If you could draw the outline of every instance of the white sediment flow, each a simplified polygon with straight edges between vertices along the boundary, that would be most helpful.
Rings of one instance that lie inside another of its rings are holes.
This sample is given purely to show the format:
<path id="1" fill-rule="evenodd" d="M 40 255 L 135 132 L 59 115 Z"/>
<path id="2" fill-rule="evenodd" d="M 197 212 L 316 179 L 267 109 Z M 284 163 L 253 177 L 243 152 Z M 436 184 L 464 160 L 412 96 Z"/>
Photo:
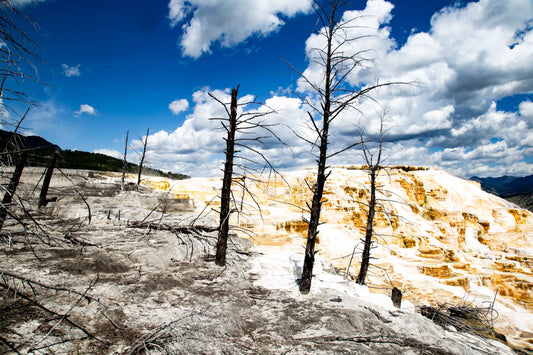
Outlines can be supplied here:
<path id="1" fill-rule="evenodd" d="M 372 253 L 374 267 L 369 271 L 368 287 L 357 286 L 349 279 L 357 276 L 365 217 L 365 205 L 368 194 L 368 178 L 364 171 L 356 167 L 334 167 L 326 185 L 319 237 L 317 262 L 314 272 L 312 292 L 320 292 L 324 289 L 341 288 L 344 293 L 369 299 L 384 307 L 392 307 L 389 295 L 393 284 L 404 291 L 404 308 L 414 310 L 416 305 L 446 303 L 486 306 L 496 298 L 494 305 L 499 317 L 494 322 L 497 331 L 506 334 L 510 343 L 532 349 L 533 331 L 533 214 L 507 201 L 483 191 L 478 183 L 461 179 L 440 170 L 428 168 L 391 168 L 379 178 L 379 191 L 380 211 L 376 227 L 378 243 Z M 287 184 L 279 179 L 248 185 L 261 209 L 254 208 L 255 202 L 245 196 L 243 200 L 245 213 L 238 218 L 234 215 L 231 223 L 251 230 L 253 234 L 239 233 L 242 237 L 250 237 L 262 255 L 254 259 L 254 267 L 262 286 L 270 288 L 283 288 L 297 295 L 296 280 L 300 275 L 305 243 L 305 203 L 311 201 L 306 182 L 313 184 L 313 170 L 309 169 L 283 174 Z M 190 180 L 170 181 L 170 190 L 186 195 L 195 200 L 197 211 L 215 208 L 220 179 L 195 178 Z M 350 278 L 345 275 L 355 247 L 356 253 L 349 268 Z M 241 193 L 236 189 L 236 200 L 241 202 Z M 336 275 L 323 270 L 336 269 Z M 205 206 L 210 200 L 212 206 Z"/>
<path id="2" fill-rule="evenodd" d="M 373 259 L 366 286 L 356 285 L 353 279 L 358 273 L 369 185 L 366 173 L 357 166 L 334 167 L 326 185 L 317 247 L 317 255 L 310 298 L 326 299 L 332 295 L 342 295 L 342 307 L 360 307 L 371 303 L 380 310 L 394 311 L 389 292 L 394 285 L 403 291 L 402 310 L 414 313 L 417 306 L 425 304 L 466 303 L 483 306 L 495 301 L 494 308 L 500 316 L 493 323 L 497 331 L 506 335 L 511 344 L 533 350 L 533 214 L 507 201 L 482 191 L 479 184 L 452 176 L 442 171 L 428 168 L 391 168 L 379 178 L 379 206 L 376 224 L 377 247 L 372 250 Z M 311 197 L 307 184 L 313 185 L 314 169 L 284 173 L 284 179 L 266 180 L 262 183 L 246 182 L 253 195 L 253 199 L 235 188 L 234 196 L 241 214 L 234 213 L 230 222 L 249 232 L 236 231 L 242 237 L 254 241 L 253 251 L 259 253 L 251 258 L 247 273 L 255 275 L 257 285 L 272 290 L 281 290 L 298 299 L 304 300 L 298 291 L 297 280 L 301 272 L 306 237 L 305 208 Z M 216 225 L 221 179 L 195 178 L 184 180 L 169 180 L 164 178 L 144 177 L 141 185 L 157 189 L 157 193 L 140 195 L 132 191 L 119 192 L 111 199 L 92 197 L 89 201 L 93 215 L 93 225 L 103 227 L 129 220 L 141 220 L 157 205 L 168 200 L 186 201 L 190 210 L 165 213 L 161 208 L 156 211 L 168 223 L 186 224 L 200 215 L 202 223 Z M 65 185 L 71 180 L 93 185 L 116 183 L 121 174 L 68 171 L 69 178 L 55 174 L 52 183 L 55 188 Z M 146 241 L 153 251 L 150 255 L 132 250 L 131 257 L 145 258 L 144 263 L 163 268 L 169 263 L 175 250 L 157 250 L 157 242 Z M 55 213 L 67 218 L 82 217 L 88 213 L 83 203 L 72 205 L 64 197 L 62 203 L 55 206 Z M 26 184 L 37 183 L 42 173 L 37 168 L 33 174 L 24 176 Z M 127 182 L 136 183 L 136 176 L 126 175 Z M 393 323 L 400 333 L 402 323 Z M 170 321 L 172 312 L 165 315 Z"/>

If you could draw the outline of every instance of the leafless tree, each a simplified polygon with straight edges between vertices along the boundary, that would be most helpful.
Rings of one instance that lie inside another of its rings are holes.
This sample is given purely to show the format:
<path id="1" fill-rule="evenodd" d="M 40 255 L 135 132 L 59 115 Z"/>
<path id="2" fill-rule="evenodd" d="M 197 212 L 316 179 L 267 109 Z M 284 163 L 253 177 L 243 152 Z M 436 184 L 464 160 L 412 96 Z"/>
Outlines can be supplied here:
<path id="1" fill-rule="evenodd" d="M 45 206 L 48 204 L 47 195 L 50 183 L 56 163 L 59 153 L 55 151 L 54 151 L 49 161 L 44 178 L 42 186 L 39 200 L 38 207 Z"/>
<path id="2" fill-rule="evenodd" d="M 299 288 L 302 295 L 310 292 L 315 254 L 315 245 L 318 232 L 324 187 L 329 174 L 327 163 L 328 159 L 357 146 L 359 142 L 354 143 L 333 152 L 328 151 L 331 134 L 330 129 L 333 122 L 348 111 L 358 112 L 358 103 L 364 98 L 369 98 L 371 93 L 379 88 L 399 84 L 390 82 L 358 87 L 351 86 L 348 79 L 351 73 L 372 61 L 364 55 L 370 50 L 351 50 L 346 48 L 366 36 L 351 37 L 350 33 L 351 29 L 357 28 L 357 19 L 346 21 L 342 19 L 341 9 L 347 5 L 348 1 L 332 0 L 314 0 L 313 5 L 321 27 L 315 34 L 323 39 L 324 46 L 317 48 L 313 48 L 309 54 L 313 61 L 322 68 L 322 75 L 319 80 L 315 80 L 291 66 L 314 93 L 320 103 L 316 104 L 310 99 L 305 99 L 306 104 L 311 108 L 308 114 L 317 138 L 313 141 L 300 136 L 314 148 L 318 149 L 316 182 L 313 186 L 309 186 L 313 194 L 311 205 L 309 209 L 308 232 L 303 269 Z"/>
<path id="3" fill-rule="evenodd" d="M 26 194 L 27 190 L 21 192 L 17 190 L 24 166 L 30 158 L 29 155 L 33 149 L 24 146 L 24 138 L 17 133 L 32 107 L 38 105 L 24 89 L 25 83 L 29 81 L 39 82 L 37 65 L 45 62 L 37 53 L 38 46 L 23 29 L 37 25 L 13 6 L 11 0 L 0 0 L 0 124 L 4 127 L 13 127 L 12 133 L 0 149 L 0 161 L 5 165 L 0 172 L 3 179 L 0 187 L 3 197 L 0 207 L 0 240 L 2 247 L 3 258 L 5 258 L 4 247 L 8 250 L 18 243 L 23 243 L 39 261 L 43 261 L 34 249 L 40 244 L 57 247 L 66 244 L 75 244 L 84 245 L 82 239 L 69 234 L 77 230 L 75 226 L 69 222 L 63 224 L 58 217 L 49 225 L 42 220 L 53 217 L 31 209 L 32 202 Z M 43 296 L 43 289 L 58 292 L 77 293 L 80 297 L 71 307 L 77 306 L 83 299 L 91 300 L 87 293 L 95 283 L 91 283 L 84 294 L 62 286 L 53 285 L 1 268 L 0 273 L 0 281 L 2 312 L 6 309 L 12 309 L 21 314 L 29 309 L 24 307 L 34 307 L 46 313 L 49 319 L 55 319 L 57 323 L 44 338 L 46 338 L 58 325 L 66 323 L 83 332 L 87 337 L 95 337 L 72 319 L 69 312 L 61 314 L 46 306 L 53 297 L 53 293 Z M 12 315 L 7 315 L 0 326 L 0 353 L 27 353 L 25 346 L 32 341 L 15 330 Z M 39 353 L 51 347 L 49 343 L 40 345 Z M 15 223 L 4 223 L 9 216 Z M 13 174 L 6 166 L 15 166 Z M 39 202 L 46 201 L 45 192 Z M 67 335 L 64 341 L 69 341 Z"/>
<path id="4" fill-rule="evenodd" d="M 121 182 L 121 190 L 124 191 L 125 189 L 125 177 L 127 165 L 127 154 L 128 146 L 129 134 L 129 130 L 128 130 L 126 135 L 124 152 L 123 159 L 122 173 Z"/>
<path id="5" fill-rule="evenodd" d="M 11 204 L 22 175 L 23 170 L 27 162 L 28 152 L 24 151 L 21 155 L 17 163 L 13 174 L 11 178 L 10 182 L 5 189 L 4 196 L 0 206 L 0 230 L 2 229 L 5 220 L 8 214 L 8 210 Z"/>
<path id="6" fill-rule="evenodd" d="M 225 153 L 226 157 L 224 168 L 223 184 L 221 194 L 220 220 L 216 250 L 216 264 L 224 267 L 226 260 L 226 253 L 229 230 L 230 207 L 231 197 L 231 184 L 233 176 L 233 165 L 235 150 L 235 136 L 237 128 L 237 104 L 238 86 L 236 89 L 232 89 L 231 95 L 230 110 L 228 113 L 228 126 L 223 124 L 227 132 Z"/>
<path id="7" fill-rule="evenodd" d="M 17 186 L 28 157 L 28 150 L 24 149 L 17 133 L 31 106 L 36 103 L 20 88 L 25 80 L 38 81 L 35 63 L 43 63 L 42 59 L 37 53 L 38 46 L 21 28 L 21 21 L 35 25 L 31 20 L 18 10 L 7 0 L 0 0 L 0 108 L 0 124 L 14 127 L 13 131 L 4 144 L 0 153 L 2 163 L 8 165 L 17 165 L 8 185 L 0 188 L 4 195 L 0 213 L 2 226 L 8 214 L 8 210 L 15 199 Z M 24 114 L 20 115 L 16 110 L 21 106 L 25 108 Z"/>
<path id="8" fill-rule="evenodd" d="M 3 43 L 0 47 L 0 123 L 14 127 L 22 121 L 13 103 L 22 103 L 27 106 L 36 104 L 22 88 L 24 80 L 39 81 L 37 71 L 36 63 L 44 63 L 43 59 L 37 54 L 38 46 L 21 28 L 21 21 L 36 26 L 36 24 L 14 7 L 10 0 L 0 0 L 0 43 Z"/>
<path id="9" fill-rule="evenodd" d="M 374 154 L 370 149 L 364 139 L 364 133 L 362 129 L 360 134 L 361 140 L 362 152 L 364 160 L 366 164 L 365 169 L 369 177 L 370 183 L 370 195 L 368 205 L 364 243 L 362 258 L 360 269 L 356 282 L 359 284 L 364 285 L 369 265 L 370 265 L 370 252 L 372 247 L 374 234 L 374 219 L 378 203 L 376 197 L 376 192 L 378 187 L 377 183 L 377 179 L 381 170 L 385 168 L 382 165 L 383 139 L 383 117 L 380 122 L 379 141 Z"/>
<path id="10" fill-rule="evenodd" d="M 145 159 L 149 134 L 150 129 L 148 128 L 144 139 L 143 146 L 143 150 L 141 155 L 141 159 L 139 165 L 139 170 L 137 184 L 138 188 L 140 185 L 141 179 L 143 166 Z"/>
<path id="11" fill-rule="evenodd" d="M 259 136 L 259 131 L 266 132 L 269 137 L 273 137 L 282 143 L 278 137 L 272 129 L 273 124 L 269 124 L 262 119 L 275 111 L 270 109 L 253 111 L 245 111 L 241 108 L 253 104 L 257 105 L 261 104 L 253 101 L 243 102 L 238 102 L 238 94 L 239 87 L 232 89 L 230 102 L 225 102 L 211 94 L 208 94 L 225 108 L 226 117 L 214 118 L 211 119 L 220 121 L 226 133 L 225 139 L 226 143 L 223 183 L 221 194 L 221 202 L 219 226 L 215 261 L 217 265 L 224 266 L 226 262 L 226 253 L 230 227 L 230 217 L 233 212 L 238 212 L 237 205 L 232 190 L 232 184 L 234 184 L 253 197 L 246 185 L 246 179 L 253 179 L 245 175 L 249 173 L 255 173 L 260 170 L 254 167 L 268 168 L 275 173 L 277 172 L 268 159 L 253 143 L 261 145 L 268 136 Z M 257 158 L 252 158 L 238 154 L 240 150 L 251 152 Z M 259 203 L 255 203 L 259 209 Z M 234 208 L 230 207 L 233 203 Z"/>

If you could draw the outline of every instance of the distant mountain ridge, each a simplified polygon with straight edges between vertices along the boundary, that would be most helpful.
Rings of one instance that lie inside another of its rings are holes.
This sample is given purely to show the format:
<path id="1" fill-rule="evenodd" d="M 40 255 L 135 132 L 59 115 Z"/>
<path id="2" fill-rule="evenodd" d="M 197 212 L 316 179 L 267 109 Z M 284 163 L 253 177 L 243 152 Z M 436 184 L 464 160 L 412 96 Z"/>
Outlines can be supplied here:
<path id="1" fill-rule="evenodd" d="M 7 141 L 7 140 L 11 140 L 11 142 L 28 148 L 39 148 L 46 149 L 52 151 L 61 151 L 60 147 L 54 144 L 39 136 L 32 135 L 30 136 L 26 136 L 16 133 L 0 130 L 0 141 L 3 147 Z"/>
<path id="2" fill-rule="evenodd" d="M 471 177 L 470 180 L 476 181 L 480 182 L 482 189 L 488 192 L 508 200 L 518 205 L 531 211 L 533 211 L 533 175 L 522 177 L 503 176 L 496 178 L 489 177 L 487 178 Z"/>
<path id="3" fill-rule="evenodd" d="M 0 147 L 5 147 L 9 143 L 13 152 L 13 147 L 23 147 L 31 150 L 28 160 L 30 166 L 46 166 L 52 151 L 60 152 L 56 165 L 58 168 L 94 170 L 122 172 L 123 160 L 102 154 L 82 151 L 63 150 L 58 146 L 39 136 L 25 136 L 2 130 L 0 130 Z M 143 171 L 144 175 L 161 176 L 173 179 L 186 179 L 190 176 L 183 174 L 178 174 L 171 172 L 164 172 L 160 170 L 143 166 Z M 126 171 L 130 173 L 138 173 L 139 169 L 139 164 L 127 162 Z M 8 165 L 10 163 L 6 156 L 0 156 L 0 160 Z"/>
<path id="4" fill-rule="evenodd" d="M 475 176 L 470 179 L 481 183 L 482 188 L 486 191 L 505 198 L 529 193 L 533 193 L 533 174 L 528 176 L 522 177 L 504 176 L 495 178 L 491 177 L 485 178 L 480 178 Z"/>

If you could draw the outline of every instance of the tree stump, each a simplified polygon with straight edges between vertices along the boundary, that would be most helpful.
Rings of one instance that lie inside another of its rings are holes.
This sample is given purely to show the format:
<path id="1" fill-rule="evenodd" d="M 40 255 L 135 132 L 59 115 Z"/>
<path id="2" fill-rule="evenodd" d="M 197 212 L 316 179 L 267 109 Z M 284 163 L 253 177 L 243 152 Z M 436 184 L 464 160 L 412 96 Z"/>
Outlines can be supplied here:
<path id="1" fill-rule="evenodd" d="M 398 308 L 401 308 L 402 293 L 401 290 L 396 287 L 395 286 L 392 290 L 391 298 L 394 306 Z"/>

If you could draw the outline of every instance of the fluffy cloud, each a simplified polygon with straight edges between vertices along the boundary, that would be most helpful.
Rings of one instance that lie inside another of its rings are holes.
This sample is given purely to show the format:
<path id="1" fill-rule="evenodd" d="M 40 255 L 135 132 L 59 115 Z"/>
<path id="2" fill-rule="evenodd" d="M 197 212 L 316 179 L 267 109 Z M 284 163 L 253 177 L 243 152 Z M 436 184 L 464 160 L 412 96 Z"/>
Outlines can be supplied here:
<path id="1" fill-rule="evenodd" d="M 521 115 L 522 116 L 527 120 L 529 124 L 529 128 L 533 128 L 533 102 L 529 101 L 525 101 L 519 104 L 519 111 Z"/>
<path id="2" fill-rule="evenodd" d="M 192 97 L 193 107 L 193 112 L 187 115 L 185 122 L 173 132 L 160 131 L 150 135 L 148 139 L 148 148 L 147 159 L 152 165 L 161 169 L 184 173 L 195 176 L 218 176 L 222 167 L 223 152 L 225 148 L 225 131 L 219 120 L 212 118 L 225 118 L 227 114 L 223 106 L 208 95 L 210 93 L 223 102 L 230 103 L 230 90 L 210 90 L 206 89 L 195 92 Z M 267 131 L 259 129 L 249 135 L 255 137 L 260 136 L 265 137 L 262 142 L 252 141 L 245 142 L 253 148 L 259 150 L 278 167 L 291 167 L 296 164 L 309 165 L 313 158 L 308 152 L 308 146 L 303 151 L 299 147 L 299 138 L 294 135 L 289 127 L 305 127 L 307 115 L 299 99 L 294 98 L 274 96 L 265 102 L 265 105 L 245 105 L 239 107 L 239 113 L 262 112 L 274 112 L 259 119 L 271 129 L 278 138 L 273 137 Z M 239 156 L 252 160 L 258 160 L 258 156 L 244 149 L 240 149 Z M 239 103 L 245 103 L 255 100 L 252 95 L 239 95 Z M 131 148 L 138 150 L 142 149 L 142 142 L 138 140 L 133 140 Z M 249 137 L 242 134 L 236 138 L 245 139 Z M 241 160 L 240 163 L 252 164 L 248 161 Z M 287 146 L 281 143 L 278 139 L 282 140 Z"/>
<path id="3" fill-rule="evenodd" d="M 227 1 L 223 0 L 170 0 L 169 5 L 169 18 L 172 27 L 184 22 L 182 27 L 183 33 L 180 43 L 184 56 L 197 58 L 205 53 L 209 53 L 211 45 L 218 40 L 222 46 L 229 47 L 241 43 L 249 37 L 254 35 L 265 36 L 279 29 L 284 23 L 281 16 L 292 17 L 299 13 L 304 13 L 311 10 L 311 0 L 256 0 L 252 1 L 244 0 Z"/>
<path id="4" fill-rule="evenodd" d="M 178 115 L 179 113 L 187 110 L 189 106 L 189 104 L 187 100 L 185 99 L 178 99 L 180 100 L 176 100 L 172 101 L 169 105 L 169 108 L 174 115 Z"/>
<path id="5" fill-rule="evenodd" d="M 533 103 L 529 100 L 520 103 L 517 112 L 505 112 L 498 104 L 501 99 L 518 94 L 531 94 L 533 90 L 533 33 L 530 20 L 533 16 L 533 3 L 529 0 L 480 0 L 463 6 L 453 5 L 433 14 L 430 31 L 412 33 L 404 44 L 398 45 L 391 35 L 389 22 L 394 14 L 393 4 L 384 0 L 368 0 L 366 8 L 359 11 L 345 11 L 342 21 L 356 21 L 357 26 L 350 26 L 346 31 L 347 36 L 361 39 L 343 43 L 343 54 L 362 53 L 365 65 L 347 75 L 348 84 L 361 88 L 381 82 L 408 82 L 413 84 L 377 90 L 373 94 L 373 100 L 359 100 L 357 110 L 348 110 L 334 121 L 330 131 L 332 152 L 343 148 L 357 140 L 360 128 L 372 139 L 379 133 L 379 118 L 385 110 L 389 142 L 385 154 L 387 164 L 401 164 L 437 166 L 460 176 L 526 175 L 532 172 L 533 140 Z M 169 5 L 172 24 L 184 23 L 184 36 L 181 43 L 185 55 L 196 57 L 208 51 L 213 41 L 220 40 L 224 46 L 238 43 L 254 33 L 267 34 L 281 25 L 277 12 L 290 16 L 299 11 L 307 11 L 305 6 L 289 8 L 284 1 L 276 1 L 251 8 L 240 1 L 229 3 L 214 0 L 208 2 L 172 0 Z M 225 116 L 223 109 L 202 90 L 193 95 L 193 110 L 182 126 L 170 133 L 162 131 L 149 136 L 150 158 L 154 165 L 194 175 L 220 175 L 224 133 L 218 122 L 207 118 Z M 301 100 L 277 91 L 260 109 L 274 108 L 277 112 L 268 116 L 268 122 L 279 124 L 271 129 L 286 143 L 286 147 L 273 137 L 264 139 L 265 144 L 251 143 L 280 168 L 291 168 L 314 165 L 316 151 L 304 140 L 313 141 L 317 138 L 307 114 L 308 107 Z M 309 65 L 303 72 L 310 81 L 319 85 L 323 79 L 323 68 L 316 63 L 319 53 L 310 49 L 324 46 L 323 37 L 313 34 L 306 41 Z M 333 157 L 331 164 L 362 163 L 360 154 L 355 151 Z M 308 102 L 318 103 L 308 83 L 298 79 L 297 90 Z M 239 14 L 245 9 L 248 16 L 239 16 L 247 20 L 236 29 L 229 25 L 227 14 Z M 215 95 L 225 101 L 229 101 L 228 90 L 213 90 Z M 264 27 L 266 32 L 257 31 L 258 18 L 269 19 Z"/>
<path id="6" fill-rule="evenodd" d="M 9 112 L 4 105 L 2 97 L 0 97 L 0 124 L 6 123 L 5 122 L 5 120 L 10 116 Z M 2 125 L 2 129 L 4 129 L 4 128 Z"/>
<path id="7" fill-rule="evenodd" d="M 395 41 L 389 38 L 390 28 L 383 25 L 389 22 L 392 17 L 391 12 L 393 5 L 385 0 L 369 0 L 365 9 L 358 11 L 345 11 L 339 23 L 344 24 L 344 30 L 338 32 L 334 39 L 333 47 L 338 49 L 337 53 L 341 53 L 346 57 L 352 56 L 359 52 L 358 57 L 362 64 L 347 77 L 349 84 L 357 85 L 366 81 L 371 81 L 375 79 L 375 73 L 369 70 L 369 66 L 374 59 L 385 56 L 388 51 L 395 45 Z M 326 46 L 326 39 L 323 28 L 319 33 L 312 34 L 306 41 L 306 49 L 309 65 L 302 75 L 308 79 L 299 78 L 297 91 L 309 93 L 312 89 L 309 83 L 323 86 L 324 76 L 324 50 Z M 358 38 L 358 40 L 345 42 L 344 40 Z"/>
<path id="8" fill-rule="evenodd" d="M 63 70 L 63 74 L 67 77 L 78 77 L 81 75 L 80 70 L 80 64 L 71 67 L 66 64 L 62 64 L 61 67 Z"/>
<path id="9" fill-rule="evenodd" d="M 528 173 L 526 159 L 531 153 L 533 138 L 531 131 L 533 106 L 529 100 L 520 104 L 519 113 L 497 110 L 497 102 L 506 97 L 533 92 L 533 67 L 529 64 L 533 53 L 533 32 L 530 25 L 533 14 L 533 3 L 528 0 L 511 0 L 504 2 L 493 0 L 483 0 L 469 3 L 464 7 L 450 6 L 436 13 L 431 20 L 431 31 L 412 34 L 400 48 L 391 37 L 388 22 L 394 13 L 392 4 L 383 0 L 369 0 L 363 11 L 345 11 L 342 21 L 356 21 L 358 26 L 349 27 L 345 32 L 346 37 L 363 39 L 343 44 L 342 52 L 348 55 L 361 52 L 364 65 L 350 73 L 347 79 L 352 86 L 367 87 L 378 82 L 406 82 L 412 85 L 399 85 L 390 89 L 376 90 L 372 96 L 375 100 L 361 100 L 358 105 L 361 127 L 371 136 L 377 134 L 379 127 L 379 113 L 386 111 L 389 139 L 396 143 L 395 156 L 405 151 L 403 163 L 415 164 L 424 163 L 441 166 L 465 177 L 477 172 L 495 176 L 511 166 L 518 167 L 514 172 Z M 320 85 L 323 78 L 323 67 L 317 64 L 318 54 L 311 48 L 324 48 L 323 36 L 311 35 L 306 44 L 310 63 L 304 73 L 309 80 Z M 353 111 L 334 124 L 333 137 L 349 137 L 355 135 Z M 310 95 L 312 90 L 308 83 L 301 79 L 297 82 L 299 92 Z M 410 155 L 416 145 L 426 154 Z M 533 167 L 529 164 L 529 174 Z"/>
<path id="10" fill-rule="evenodd" d="M 89 115 L 96 115 L 97 111 L 91 106 L 87 104 L 83 104 L 81 105 L 79 110 L 74 112 L 74 114 L 77 118 L 78 117 L 82 114 L 85 113 Z"/>
<path id="11" fill-rule="evenodd" d="M 147 159 L 152 165 L 162 169 L 188 173 L 192 172 L 202 175 L 214 175 L 219 167 L 215 167 L 216 154 L 220 154 L 224 150 L 223 132 L 219 122 L 209 119 L 213 117 L 223 117 L 225 113 L 224 108 L 209 96 L 206 90 L 194 92 L 192 100 L 194 104 L 194 111 L 187 116 L 185 122 L 173 132 L 160 131 L 150 135 L 148 139 L 148 148 Z M 212 94 L 226 101 L 229 96 L 227 91 L 213 90 Z M 132 143 L 132 149 L 142 149 L 142 142 L 135 139 Z"/>

